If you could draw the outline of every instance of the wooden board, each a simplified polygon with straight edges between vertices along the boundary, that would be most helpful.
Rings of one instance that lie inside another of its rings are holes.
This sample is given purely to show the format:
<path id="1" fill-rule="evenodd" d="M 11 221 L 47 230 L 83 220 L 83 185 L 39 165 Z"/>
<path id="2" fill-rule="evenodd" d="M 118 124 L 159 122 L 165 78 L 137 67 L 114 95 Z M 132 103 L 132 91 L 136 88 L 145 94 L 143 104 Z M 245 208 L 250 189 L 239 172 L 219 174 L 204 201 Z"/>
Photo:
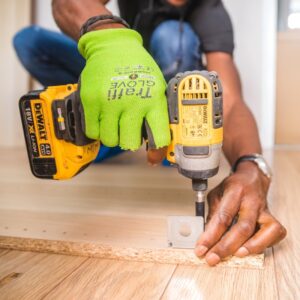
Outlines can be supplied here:
<path id="1" fill-rule="evenodd" d="M 195 256 L 193 250 L 164 248 L 133 248 L 128 246 L 124 247 L 117 247 L 95 242 L 92 243 L 68 242 L 61 240 L 43 240 L 30 238 L 10 237 L 6 237 L 0 236 L 0 246 L 6 249 L 14 249 L 26 251 L 31 251 L 52 253 L 88 257 L 121 260 L 144 262 L 152 262 L 166 264 L 193 265 L 199 266 L 200 265 L 206 264 L 205 260 Z M 226 266 L 231 267 L 256 268 L 262 268 L 264 263 L 264 254 L 252 255 L 244 258 L 230 257 L 218 264 L 218 267 Z"/>
<path id="2" fill-rule="evenodd" d="M 103 164 L 93 165 L 81 175 L 69 181 L 43 181 L 34 178 L 30 175 L 26 156 L 24 151 L 2 152 L 2 168 L 0 172 L 0 192 L 2 196 L 0 200 L 0 247 L 10 249 L 26 250 L 116 259 L 134 260 L 138 261 L 194 265 L 204 264 L 205 260 L 199 260 L 194 254 L 193 250 L 182 250 L 169 248 L 167 242 L 167 215 L 194 215 L 193 195 L 190 181 L 178 174 L 175 168 L 162 167 L 150 168 L 144 160 L 144 152 L 134 153 L 127 153 Z M 263 254 L 242 259 L 234 258 L 227 259 L 220 265 L 261 268 L 264 260 Z M 225 164 L 221 174 L 209 182 L 211 186 L 219 182 L 228 170 Z"/>
<path id="3" fill-rule="evenodd" d="M 47 299 L 120 299 L 124 300 L 155 299 L 202 299 L 209 300 L 222 299 L 226 300 L 239 299 L 263 300 L 268 299 L 298 299 L 300 294 L 300 262 L 299 258 L 300 248 L 300 203 L 297 198 L 300 193 L 300 151 L 290 151 L 282 148 L 268 155 L 269 161 L 273 161 L 274 169 L 274 178 L 269 199 L 270 208 L 277 218 L 287 227 L 288 235 L 285 241 L 266 252 L 264 268 L 260 269 L 236 268 L 212 268 L 205 266 L 168 265 L 152 263 L 123 261 L 50 254 L 0 250 L 0 299 Z M 1 232 L 16 232 L 22 232 L 24 238 L 29 238 L 33 228 L 39 239 L 60 236 L 67 242 L 77 236 L 76 244 L 88 242 L 89 238 L 95 242 L 98 234 L 103 229 L 95 228 L 98 218 L 102 219 L 117 207 L 117 202 L 108 204 L 100 201 L 105 213 L 101 214 L 96 197 L 92 202 L 91 197 L 87 197 L 87 206 L 78 200 L 74 203 L 66 201 L 62 213 L 65 218 L 58 223 L 50 216 L 57 214 L 59 203 L 56 199 L 59 194 L 56 190 L 57 195 L 53 199 L 55 209 L 50 213 L 47 208 L 51 206 L 51 197 L 46 195 L 46 201 L 24 197 L 30 209 L 23 211 L 24 201 L 16 196 L 9 198 L 15 205 L 21 205 L 21 211 L 13 210 L 15 216 L 12 220 L 9 211 L 13 209 L 5 207 L 6 215 L 3 209 L 0 219 L 7 224 L 6 228 L 0 223 Z M 2 202 L 3 191 L 7 191 L 6 197 L 9 196 L 6 184 L 13 182 L 14 178 L 20 183 L 14 187 L 25 192 L 32 189 L 32 179 L 27 173 L 22 161 L 17 162 L 19 167 L 10 168 L 12 161 L 8 150 L 5 159 L 1 156 L 3 161 L 0 180 L 0 202 Z M 158 208 L 145 203 L 139 212 L 143 218 L 149 218 L 154 211 L 160 220 L 167 212 L 160 213 Z M 126 185 L 131 179 L 133 186 L 136 181 L 143 186 L 151 185 L 150 181 L 144 181 L 144 173 L 140 177 L 123 179 Z M 164 186 L 160 176 L 154 179 L 153 186 Z M 48 231 L 42 226 L 33 226 L 36 222 L 40 222 L 43 218 L 48 227 Z M 80 230 L 79 223 L 89 220 L 86 224 L 88 231 Z M 45 185 L 37 180 L 39 192 L 46 188 L 48 183 Z M 134 216 L 119 210 L 114 216 Z M 104 184 L 110 184 L 112 173 L 107 179 L 103 178 Z M 64 186 L 74 185 L 73 181 L 67 181 Z M 86 183 L 79 181 L 75 183 L 84 187 Z M 93 215 L 87 211 L 92 210 L 98 212 Z M 177 191 L 182 190 L 179 186 L 180 182 L 177 182 Z M 82 209 L 83 214 L 78 214 L 78 209 Z M 65 231 L 61 230 L 63 225 L 67 226 Z M 95 182 L 91 176 L 90 182 Z M 71 218 L 75 211 L 75 218 Z M 51 193 L 50 187 L 47 193 Z M 42 209 L 45 204 L 46 210 Z M 89 233 L 88 237 L 83 235 Z"/>

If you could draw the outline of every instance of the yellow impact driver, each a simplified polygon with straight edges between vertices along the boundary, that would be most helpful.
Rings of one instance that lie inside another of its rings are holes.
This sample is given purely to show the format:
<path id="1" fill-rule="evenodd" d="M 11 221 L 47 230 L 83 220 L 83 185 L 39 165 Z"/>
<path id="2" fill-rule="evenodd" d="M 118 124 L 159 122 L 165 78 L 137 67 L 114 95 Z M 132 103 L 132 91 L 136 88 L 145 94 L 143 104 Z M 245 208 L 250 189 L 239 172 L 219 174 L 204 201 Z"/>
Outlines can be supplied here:
<path id="1" fill-rule="evenodd" d="M 83 123 L 79 95 L 76 84 L 69 84 L 71 85 L 55 86 L 49 87 L 43 90 L 30 92 L 22 97 L 19 102 L 19 105 L 23 127 L 28 156 L 32 172 L 36 177 L 46 179 L 68 179 L 74 176 L 86 168 L 96 157 L 100 147 L 100 142 L 88 139 L 83 132 Z"/>
<path id="2" fill-rule="evenodd" d="M 223 135 L 222 87 L 216 72 L 198 71 L 178 73 L 169 83 L 167 93 L 171 135 L 171 143 L 168 149 L 167 159 L 172 163 L 177 165 L 179 173 L 191 179 L 193 188 L 196 192 L 196 216 L 168 217 L 168 239 L 171 246 L 182 248 L 193 248 L 199 236 L 204 231 L 205 203 L 207 184 L 207 180 L 218 172 Z M 83 114 L 81 107 L 79 95 L 76 84 L 48 87 L 43 90 L 29 92 L 20 99 L 19 105 L 29 160 L 32 172 L 37 178 L 56 179 L 66 179 L 71 178 L 86 168 L 96 157 L 100 148 L 100 142 L 89 139 L 85 136 L 83 129 L 84 125 Z"/>
<path id="3" fill-rule="evenodd" d="M 215 72 L 199 71 L 178 73 L 176 77 L 170 80 L 167 93 L 171 134 L 171 143 L 168 149 L 167 158 L 171 163 L 176 164 L 180 174 L 192 180 L 192 188 L 196 192 L 195 211 L 196 217 L 180 216 L 169 217 L 168 222 L 168 238 L 170 246 L 181 248 L 193 248 L 200 235 L 204 230 L 205 216 L 205 204 L 207 185 L 207 180 L 218 173 L 223 137 L 223 112 L 222 87 L 218 76 Z"/>

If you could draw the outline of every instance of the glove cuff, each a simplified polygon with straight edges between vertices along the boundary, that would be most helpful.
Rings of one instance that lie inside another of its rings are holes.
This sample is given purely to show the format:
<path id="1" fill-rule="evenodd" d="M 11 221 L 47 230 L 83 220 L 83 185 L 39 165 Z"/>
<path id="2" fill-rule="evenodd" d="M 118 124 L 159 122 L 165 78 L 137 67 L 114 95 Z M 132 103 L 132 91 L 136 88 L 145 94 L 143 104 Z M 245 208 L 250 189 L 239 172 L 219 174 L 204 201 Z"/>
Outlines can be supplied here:
<path id="1" fill-rule="evenodd" d="M 114 28 L 112 29 L 103 29 L 90 32 L 83 35 L 79 40 L 78 45 L 78 49 L 80 53 L 83 57 L 87 59 L 94 53 L 98 51 L 107 47 L 119 47 L 119 45 L 123 47 L 125 45 L 132 46 L 132 44 L 136 44 L 140 46 L 143 45 L 143 40 L 141 36 L 137 31 L 129 29 L 123 28 Z"/>

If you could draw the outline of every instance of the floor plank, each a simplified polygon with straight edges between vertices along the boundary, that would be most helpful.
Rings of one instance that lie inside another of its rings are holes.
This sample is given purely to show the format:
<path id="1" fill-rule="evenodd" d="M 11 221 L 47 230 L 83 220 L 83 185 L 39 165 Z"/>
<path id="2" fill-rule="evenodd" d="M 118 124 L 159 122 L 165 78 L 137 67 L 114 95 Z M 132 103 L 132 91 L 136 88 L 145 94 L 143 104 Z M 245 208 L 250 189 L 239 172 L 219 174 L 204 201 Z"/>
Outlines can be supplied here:
<path id="1" fill-rule="evenodd" d="M 12 251 L 8 251 L 8 252 L 0 257 L 0 277 L 2 278 L 9 274 L 14 272 L 23 274 L 24 273 L 31 269 L 34 265 L 38 263 L 42 260 L 48 255 L 46 254 L 32 252 Z"/>
<path id="2" fill-rule="evenodd" d="M 123 299 L 121 300 L 159 299 L 163 293 L 165 288 L 175 269 L 175 266 L 158 264 L 114 261 L 110 260 L 89 259 L 45 297 L 45 299 L 79 299 L 83 300 L 96 299 Z"/>
<path id="3" fill-rule="evenodd" d="M 4 254 L 8 253 L 9 250 L 4 249 L 0 249 L 0 256 L 4 255 Z"/>
<path id="4" fill-rule="evenodd" d="M 280 299 L 299 299 L 300 295 L 300 234 L 299 225 L 300 203 L 299 199 L 300 191 L 300 151 L 276 151 L 274 159 L 274 171 L 276 174 L 275 181 L 273 185 L 272 193 L 276 196 L 277 201 L 271 202 L 271 207 L 280 221 L 286 226 L 288 233 L 287 238 L 281 243 L 274 247 L 276 274 L 278 285 Z"/>
<path id="5" fill-rule="evenodd" d="M 10 251 L 8 253 L 0 257 L 0 298 L 9 300 L 40 299 L 44 296 L 62 281 L 67 276 L 79 267 L 87 258 L 65 256 L 61 255 L 52 255 L 28 252 Z"/>
<path id="6" fill-rule="evenodd" d="M 267 252 L 265 265 L 264 269 L 260 270 L 231 268 L 213 268 L 206 266 L 198 267 L 188 267 L 178 266 L 167 287 L 162 299 L 179 300 L 185 299 L 194 300 L 201 300 L 199 299 L 212 300 L 218 299 L 227 300 L 261 300 L 270 299 L 274 300 L 278 299 L 276 282 L 274 274 L 274 266 L 272 250 L 270 248 Z"/>

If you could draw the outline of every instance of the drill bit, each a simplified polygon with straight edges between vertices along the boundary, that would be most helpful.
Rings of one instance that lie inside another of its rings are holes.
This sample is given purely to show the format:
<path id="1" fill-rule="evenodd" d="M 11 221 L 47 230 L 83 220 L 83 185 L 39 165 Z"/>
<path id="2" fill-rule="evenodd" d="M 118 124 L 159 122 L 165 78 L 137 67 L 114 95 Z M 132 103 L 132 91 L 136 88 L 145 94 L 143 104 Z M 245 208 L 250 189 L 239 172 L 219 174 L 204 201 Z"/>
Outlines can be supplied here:
<path id="1" fill-rule="evenodd" d="M 200 216 L 204 218 L 205 218 L 205 205 L 206 195 L 206 191 L 196 191 L 195 211 L 195 213 L 196 216 Z"/>
<path id="2" fill-rule="evenodd" d="M 193 189 L 196 193 L 195 210 L 195 215 L 198 216 L 203 217 L 204 220 L 205 218 L 205 205 L 207 186 L 207 179 L 192 179 L 192 185 Z"/>

